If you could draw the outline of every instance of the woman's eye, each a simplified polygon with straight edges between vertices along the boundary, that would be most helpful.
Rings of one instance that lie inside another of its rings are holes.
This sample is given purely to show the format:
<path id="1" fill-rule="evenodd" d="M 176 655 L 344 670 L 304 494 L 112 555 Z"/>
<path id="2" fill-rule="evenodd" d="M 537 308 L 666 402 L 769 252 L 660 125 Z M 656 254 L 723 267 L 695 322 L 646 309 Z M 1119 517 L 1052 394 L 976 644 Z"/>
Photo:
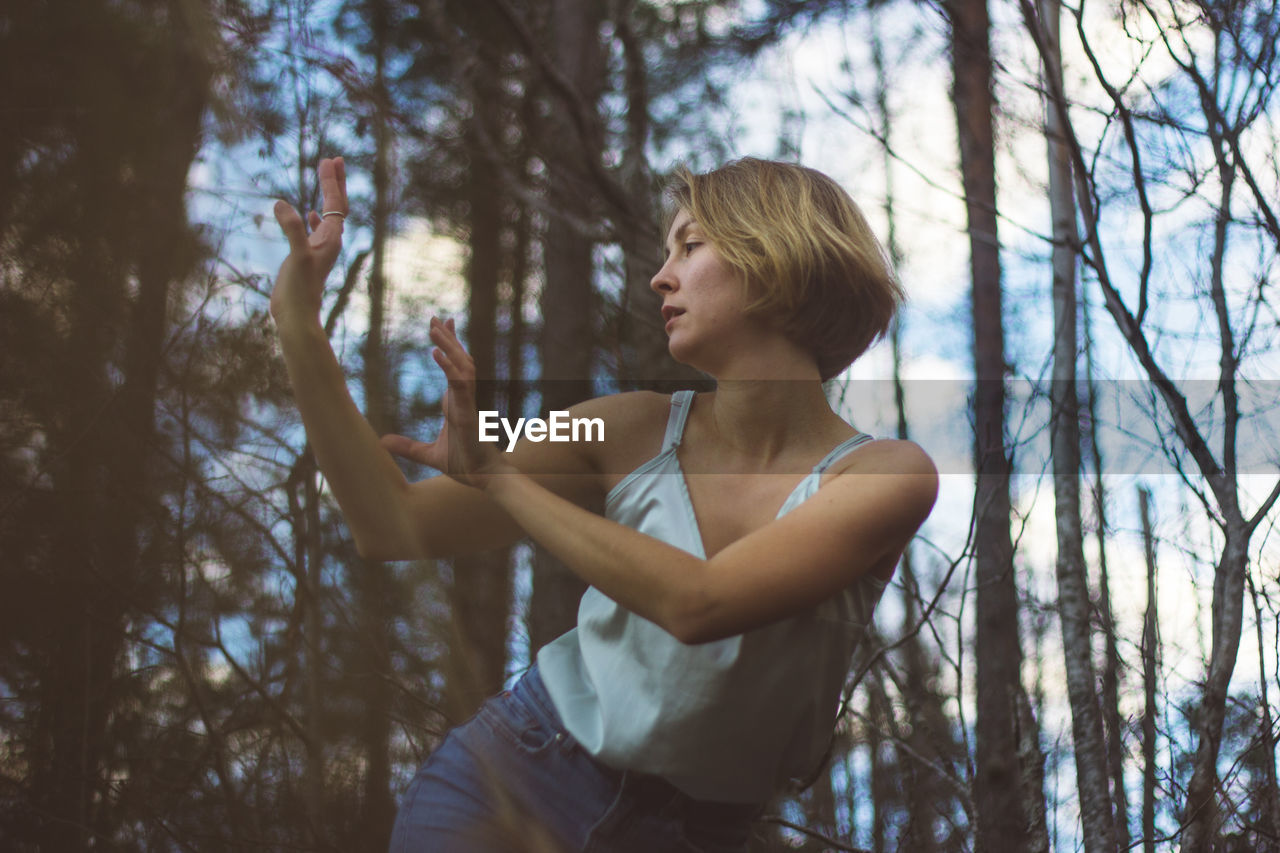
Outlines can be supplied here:
<path id="1" fill-rule="evenodd" d="M 691 253 L 695 247 L 701 244 L 697 242 L 686 242 L 684 245 L 685 254 L 687 255 Z"/>

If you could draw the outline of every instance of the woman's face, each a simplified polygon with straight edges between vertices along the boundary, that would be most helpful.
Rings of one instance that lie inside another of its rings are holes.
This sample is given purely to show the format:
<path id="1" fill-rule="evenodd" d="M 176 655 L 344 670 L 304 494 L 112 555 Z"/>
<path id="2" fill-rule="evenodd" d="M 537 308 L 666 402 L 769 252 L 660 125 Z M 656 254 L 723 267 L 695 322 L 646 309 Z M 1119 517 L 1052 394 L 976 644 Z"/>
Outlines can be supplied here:
<path id="1" fill-rule="evenodd" d="M 744 314 L 744 292 L 740 275 L 724 261 L 688 211 L 682 209 L 674 219 L 666 241 L 666 261 L 651 281 L 651 287 L 662 299 L 662 319 L 669 342 L 669 351 L 676 360 L 715 375 L 718 361 L 749 342 L 750 335 L 759 333 L 758 324 Z"/>

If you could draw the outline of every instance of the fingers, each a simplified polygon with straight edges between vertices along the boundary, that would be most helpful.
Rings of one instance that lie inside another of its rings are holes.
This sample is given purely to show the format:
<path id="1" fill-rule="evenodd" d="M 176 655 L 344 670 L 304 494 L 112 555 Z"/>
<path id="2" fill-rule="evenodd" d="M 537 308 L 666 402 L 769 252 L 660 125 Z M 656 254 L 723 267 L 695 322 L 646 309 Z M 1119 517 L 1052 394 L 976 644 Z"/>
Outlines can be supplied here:
<path id="1" fill-rule="evenodd" d="M 434 315 L 430 321 L 429 332 L 433 341 L 451 356 L 463 355 L 470 361 L 469 356 L 456 335 L 455 321 L 452 317 L 446 321 L 442 321 Z"/>
<path id="2" fill-rule="evenodd" d="M 436 441 L 428 442 L 418 441 L 401 435 L 389 434 L 382 436 L 379 440 L 381 446 L 390 453 L 418 464 L 425 465 L 443 471 L 448 467 L 447 458 L 447 432 L 443 429 Z"/>
<path id="3" fill-rule="evenodd" d="M 273 210 L 276 219 L 290 246 L 290 251 L 305 251 L 308 244 L 306 229 L 301 218 L 295 209 L 285 201 L 281 200 L 275 203 Z"/>
<path id="4" fill-rule="evenodd" d="M 464 410 L 472 403 L 474 396 L 474 374 L 473 369 L 469 369 L 470 365 L 460 363 L 440 348 L 432 349 L 433 358 L 445 373 L 451 393 L 456 394 Z"/>
<path id="5" fill-rule="evenodd" d="M 345 215 L 349 212 L 345 178 L 345 163 L 341 157 L 321 160 L 318 169 L 318 174 L 322 196 L 322 212 L 337 211 Z"/>
<path id="6" fill-rule="evenodd" d="M 316 246 L 333 245 L 332 240 L 340 242 L 348 207 L 345 179 L 345 164 L 341 157 L 320 160 L 317 171 L 322 198 L 320 211 L 313 211 L 309 217 L 313 237 L 312 244 Z M 330 216 L 325 214 L 336 213 L 342 216 Z"/>
<path id="7" fill-rule="evenodd" d="M 438 317 L 431 317 L 429 336 L 438 349 L 433 350 L 433 355 L 444 370 L 451 381 L 474 381 L 474 361 L 457 338 L 453 319 L 443 323 Z"/>
<path id="8" fill-rule="evenodd" d="M 379 439 L 381 446 L 390 453 L 416 461 L 423 461 L 420 457 L 421 451 L 427 447 L 426 443 L 416 441 L 403 435 L 393 434 L 386 434 Z"/>
<path id="9" fill-rule="evenodd" d="M 277 201 L 273 209 L 276 219 L 289 242 L 291 251 L 302 252 L 309 247 L 332 246 L 330 238 L 336 235 L 340 245 L 344 217 L 349 212 L 345 178 L 345 163 L 341 157 L 320 160 L 318 172 L 323 201 L 320 211 L 311 211 L 307 216 L 305 225 L 301 216 L 287 202 Z M 343 213 L 342 217 L 324 217 L 323 213 L 333 211 Z"/>
<path id="10" fill-rule="evenodd" d="M 441 470 L 463 483 L 473 486 L 481 485 L 474 479 L 476 472 L 486 470 L 494 464 L 495 449 L 477 442 L 476 381 L 476 364 L 457 337 L 455 320 L 442 321 L 433 315 L 430 322 L 430 338 L 434 345 L 432 356 L 445 373 L 448 383 L 443 405 L 445 422 L 451 435 L 457 437 L 458 441 L 446 442 L 444 431 L 433 447 L 433 454 L 444 453 Z"/>

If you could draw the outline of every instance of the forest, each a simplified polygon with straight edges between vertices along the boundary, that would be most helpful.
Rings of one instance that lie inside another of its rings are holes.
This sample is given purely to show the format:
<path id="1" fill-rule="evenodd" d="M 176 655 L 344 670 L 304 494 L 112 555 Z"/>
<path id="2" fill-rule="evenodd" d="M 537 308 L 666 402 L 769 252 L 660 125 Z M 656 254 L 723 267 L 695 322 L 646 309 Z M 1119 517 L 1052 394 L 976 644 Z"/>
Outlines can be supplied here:
<path id="1" fill-rule="evenodd" d="M 914 439 L 936 459 L 942 482 L 937 508 L 903 558 L 849 676 L 828 761 L 773 802 L 754 826 L 753 852 L 1280 851 L 1280 548 L 1280 318 L 1274 290 L 1280 252 L 1280 5 L 1262 0 L 0 0 L 0 849 L 14 851 L 385 851 L 402 790 L 444 733 L 527 668 L 537 649 L 573 625 L 583 585 L 533 543 L 447 560 L 383 563 L 360 557 L 315 461 L 293 401 L 267 301 L 287 245 L 270 213 L 274 199 L 318 209 L 317 161 L 343 155 L 352 196 L 344 251 L 326 289 L 323 322 L 357 401 L 377 433 L 436 436 L 445 382 L 429 356 L 428 317 L 453 316 L 478 368 L 480 409 L 537 417 L 614 390 L 708 388 L 707 378 L 671 360 L 649 279 L 662 263 L 663 184 L 680 165 L 703 170 L 746 155 L 800 162 L 830 174 L 856 198 L 896 265 L 909 300 L 888 337 L 826 387 L 834 406 L 862 431 Z"/>

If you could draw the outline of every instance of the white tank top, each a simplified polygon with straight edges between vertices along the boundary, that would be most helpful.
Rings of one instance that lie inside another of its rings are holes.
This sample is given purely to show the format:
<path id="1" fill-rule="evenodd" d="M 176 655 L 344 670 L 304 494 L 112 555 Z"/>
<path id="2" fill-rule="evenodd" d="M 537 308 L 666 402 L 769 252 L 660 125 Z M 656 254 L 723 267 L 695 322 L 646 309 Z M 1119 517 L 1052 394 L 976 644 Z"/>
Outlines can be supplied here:
<path id="1" fill-rule="evenodd" d="M 609 766 L 659 775 L 695 799 L 764 804 L 788 779 L 808 776 L 825 755 L 852 656 L 863 637 L 886 583 L 866 574 L 858 581 L 806 613 L 743 634 L 699 645 L 685 645 L 656 624 L 625 609 L 592 586 L 581 599 L 577 627 L 542 648 L 537 657 L 541 677 L 566 728 L 587 752 Z M 674 393 L 662 451 L 621 480 L 606 497 L 606 517 L 705 559 L 688 489 L 676 455 L 694 392 Z M 844 454 L 872 438 L 861 433 L 836 446 L 791 493 L 777 515 L 781 517 L 817 491 L 823 471 Z"/>

